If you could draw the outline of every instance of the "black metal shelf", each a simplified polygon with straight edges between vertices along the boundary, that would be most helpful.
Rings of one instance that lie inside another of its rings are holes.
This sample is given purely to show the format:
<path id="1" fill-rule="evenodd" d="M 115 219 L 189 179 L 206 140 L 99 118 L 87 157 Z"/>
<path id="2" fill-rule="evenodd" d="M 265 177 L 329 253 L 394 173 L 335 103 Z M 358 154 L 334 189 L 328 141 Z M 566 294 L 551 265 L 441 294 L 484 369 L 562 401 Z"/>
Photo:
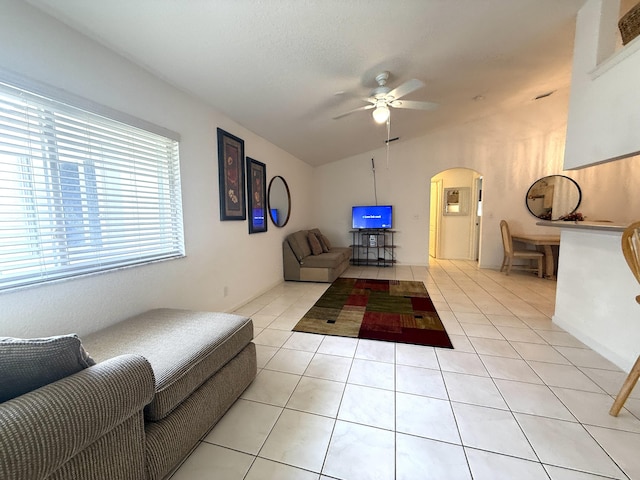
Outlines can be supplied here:
<path id="1" fill-rule="evenodd" d="M 394 230 L 384 229 L 361 229 L 357 230 L 351 230 L 352 236 L 352 252 L 351 265 L 368 266 L 389 267 L 396 263 L 395 257 Z"/>

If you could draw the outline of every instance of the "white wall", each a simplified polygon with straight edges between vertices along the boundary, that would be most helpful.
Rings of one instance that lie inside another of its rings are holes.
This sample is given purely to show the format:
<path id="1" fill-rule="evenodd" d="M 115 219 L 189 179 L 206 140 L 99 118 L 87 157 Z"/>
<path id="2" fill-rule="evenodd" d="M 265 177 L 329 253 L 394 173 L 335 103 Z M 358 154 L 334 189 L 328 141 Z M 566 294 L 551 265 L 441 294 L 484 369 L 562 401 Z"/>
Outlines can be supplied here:
<path id="1" fill-rule="evenodd" d="M 147 309 L 160 306 L 227 311 L 283 280 L 281 244 L 285 234 L 309 226 L 312 168 L 184 93 L 179 91 L 119 56 L 18 0 L 0 0 L 0 67 L 65 90 L 180 133 L 181 170 L 186 246 L 186 258 L 41 286 L 0 293 L 0 335 L 17 336 L 33 336 L 77 332 L 81 335 Z M 245 154 L 266 164 L 267 176 L 281 175 L 289 182 L 293 207 L 290 222 L 285 228 L 279 229 L 270 224 L 267 233 L 248 235 L 248 222 L 219 222 L 216 126 L 220 127 L 245 140 Z"/>
<path id="2" fill-rule="evenodd" d="M 558 271 L 557 291 L 554 321 L 577 338 L 626 371 L 630 370 L 638 355 L 638 342 L 640 338 L 640 323 L 638 319 L 639 307 L 634 298 L 640 293 L 640 287 L 627 265 L 621 250 L 621 232 L 615 232 L 572 229 L 561 229 L 561 265 Z"/>
<path id="3" fill-rule="evenodd" d="M 140 311 L 157 306 L 228 310 L 282 280 L 281 240 L 289 232 L 318 225 L 335 244 L 349 245 L 350 213 L 351 205 L 375 202 L 370 161 L 375 156 L 379 204 L 394 204 L 398 261 L 407 264 L 427 264 L 429 219 L 429 183 L 432 176 L 451 167 L 470 168 L 484 174 L 484 211 L 482 235 L 481 266 L 496 267 L 501 263 L 502 251 L 498 225 L 501 218 L 507 218 L 521 232 L 541 232 L 526 209 L 524 198 L 530 183 L 543 176 L 561 172 L 569 91 L 561 90 L 546 99 L 527 103 L 520 108 L 410 140 L 401 139 L 391 145 L 388 167 L 384 148 L 349 158 L 314 169 L 119 56 L 18 0 L 0 0 L 0 66 L 179 132 L 182 136 L 181 149 L 183 196 L 187 258 L 23 290 L 0 293 L 0 335 L 26 336 L 45 335 L 74 331 L 83 334 Z M 247 222 L 219 222 L 217 177 L 216 126 L 245 139 L 246 154 L 267 164 L 267 176 L 283 175 L 291 186 L 292 212 L 289 224 L 281 230 L 270 225 L 267 233 L 247 235 Z M 640 197 L 636 195 L 640 157 L 564 173 L 576 179 L 583 189 L 582 212 L 591 219 L 632 220 L 640 217 Z M 228 297 L 223 297 L 224 286 L 228 287 Z"/>
<path id="4" fill-rule="evenodd" d="M 612 51 L 612 34 L 617 18 L 618 0 L 589 0 L 580 11 L 576 31 L 573 78 L 565 167 L 579 167 L 640 151 L 640 126 L 638 76 L 640 69 L 640 39 L 636 39 L 610 59 L 602 62 Z M 636 359 L 640 337 L 640 325 L 638 321 L 638 306 L 634 299 L 640 288 L 622 256 L 619 233 L 562 229 L 554 321 L 595 350 L 628 372 Z M 624 225 L 640 218 L 640 206 L 637 193 L 639 161 L 637 157 L 616 161 L 578 171 L 583 183 L 598 191 L 600 202 L 594 208 L 593 220 L 610 215 L 622 218 Z"/>
<path id="5" fill-rule="evenodd" d="M 615 53 L 619 7 L 619 0 L 589 0 L 578 14 L 574 52 L 566 156 L 564 164 L 565 169 L 578 168 L 640 152 L 640 114 L 638 107 L 640 100 L 640 91 L 637 87 L 640 82 L 640 39 L 636 38 L 621 50 Z"/>
<path id="6" fill-rule="evenodd" d="M 393 204 L 398 262 L 406 264 L 427 264 L 428 254 L 430 178 L 444 170 L 461 166 L 483 174 L 483 214 L 481 232 L 480 267 L 498 268 L 502 260 L 502 247 L 498 223 L 503 219 L 508 220 L 514 232 L 557 234 L 554 229 L 536 226 L 537 219 L 528 212 L 525 203 L 526 191 L 535 180 L 549 174 L 563 174 L 575 179 L 581 186 L 583 198 L 579 211 L 592 220 L 603 219 L 629 223 L 640 216 L 640 200 L 635 187 L 640 177 L 640 156 L 574 171 L 562 171 L 568 106 L 568 89 L 563 89 L 542 100 L 528 102 L 516 109 L 409 140 L 400 140 L 391 144 L 389 163 L 387 168 L 385 148 L 317 167 L 314 172 L 315 214 L 320 229 L 330 232 L 335 243 L 349 245 L 350 209 L 352 205 L 375 202 L 370 158 L 375 157 L 379 204 Z M 393 112 L 391 128 L 393 135 Z"/>

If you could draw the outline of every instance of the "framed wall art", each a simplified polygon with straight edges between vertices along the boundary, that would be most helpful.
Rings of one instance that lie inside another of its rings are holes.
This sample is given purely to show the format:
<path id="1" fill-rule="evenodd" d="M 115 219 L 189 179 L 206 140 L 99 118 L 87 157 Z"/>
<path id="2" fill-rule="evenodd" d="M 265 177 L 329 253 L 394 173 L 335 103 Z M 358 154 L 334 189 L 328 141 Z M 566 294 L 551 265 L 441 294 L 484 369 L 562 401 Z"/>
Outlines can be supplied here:
<path id="1" fill-rule="evenodd" d="M 220 214 L 220 220 L 246 220 L 246 214 L 244 164 L 244 141 L 237 137 L 219 128 L 217 130 L 218 152 L 219 180 Z"/>
<path id="2" fill-rule="evenodd" d="M 469 210 L 470 188 L 466 187 L 457 187 L 453 188 L 445 188 L 444 191 L 443 215 L 452 215 L 465 216 L 469 214 Z"/>
<path id="3" fill-rule="evenodd" d="M 249 234 L 267 231 L 267 213 L 266 190 L 266 168 L 265 164 L 251 158 L 247 157 L 247 190 L 249 210 Z"/>

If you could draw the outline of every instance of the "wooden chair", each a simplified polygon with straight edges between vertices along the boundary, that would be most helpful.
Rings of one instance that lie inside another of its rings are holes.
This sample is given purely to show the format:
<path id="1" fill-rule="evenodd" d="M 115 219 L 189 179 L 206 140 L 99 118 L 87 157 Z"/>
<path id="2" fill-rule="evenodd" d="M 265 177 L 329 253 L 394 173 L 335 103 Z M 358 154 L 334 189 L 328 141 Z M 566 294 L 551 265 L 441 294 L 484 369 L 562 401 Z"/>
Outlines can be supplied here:
<path id="1" fill-rule="evenodd" d="M 630 269 L 638 282 L 640 282 L 640 221 L 633 223 L 626 228 L 622 235 L 622 251 Z M 639 356 L 622 386 L 609 412 L 613 416 L 617 416 L 637 382 L 640 376 L 640 356 Z M 636 302 L 640 303 L 640 295 L 635 297 Z"/>
<path id="2" fill-rule="evenodd" d="M 529 250 L 525 249 L 521 250 L 514 250 L 513 243 L 508 224 L 505 220 L 501 220 L 500 224 L 504 253 L 503 261 L 500 271 L 501 272 L 506 268 L 506 275 L 509 275 L 512 267 L 525 269 L 531 271 L 537 271 L 538 277 L 542 278 L 543 274 L 543 267 L 544 253 L 534 250 Z M 513 259 L 518 259 L 537 260 L 537 268 L 530 268 L 525 265 L 513 265 Z"/>

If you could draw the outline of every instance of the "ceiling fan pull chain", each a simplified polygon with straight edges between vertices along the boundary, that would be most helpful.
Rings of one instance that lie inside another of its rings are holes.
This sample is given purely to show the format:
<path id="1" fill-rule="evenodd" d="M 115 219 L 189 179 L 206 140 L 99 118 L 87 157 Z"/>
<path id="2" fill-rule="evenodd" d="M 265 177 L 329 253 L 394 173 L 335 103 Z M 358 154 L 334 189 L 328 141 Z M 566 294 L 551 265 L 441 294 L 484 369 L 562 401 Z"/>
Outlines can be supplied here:
<path id="1" fill-rule="evenodd" d="M 390 143 L 390 116 L 387 120 L 387 135 L 386 150 L 387 170 L 389 169 Z"/>
<path id="2" fill-rule="evenodd" d="M 375 171 L 375 167 L 374 158 L 371 159 L 372 164 L 373 182 L 374 189 L 374 193 L 375 205 L 378 205 L 377 192 L 376 175 Z"/>

